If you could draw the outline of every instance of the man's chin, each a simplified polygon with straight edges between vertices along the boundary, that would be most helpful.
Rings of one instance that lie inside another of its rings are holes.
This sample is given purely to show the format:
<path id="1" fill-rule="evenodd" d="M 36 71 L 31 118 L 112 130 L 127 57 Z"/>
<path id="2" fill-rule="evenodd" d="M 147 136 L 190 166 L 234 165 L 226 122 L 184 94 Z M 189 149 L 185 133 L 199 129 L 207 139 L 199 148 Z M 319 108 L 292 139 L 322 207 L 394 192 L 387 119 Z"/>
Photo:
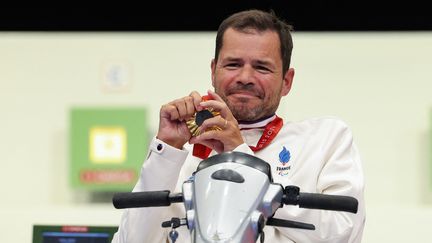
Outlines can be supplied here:
<path id="1" fill-rule="evenodd" d="M 259 115 L 256 111 L 255 109 L 247 108 L 239 108 L 241 109 L 236 108 L 235 109 L 231 109 L 232 112 L 237 121 L 254 121 L 258 119 L 259 119 Z"/>

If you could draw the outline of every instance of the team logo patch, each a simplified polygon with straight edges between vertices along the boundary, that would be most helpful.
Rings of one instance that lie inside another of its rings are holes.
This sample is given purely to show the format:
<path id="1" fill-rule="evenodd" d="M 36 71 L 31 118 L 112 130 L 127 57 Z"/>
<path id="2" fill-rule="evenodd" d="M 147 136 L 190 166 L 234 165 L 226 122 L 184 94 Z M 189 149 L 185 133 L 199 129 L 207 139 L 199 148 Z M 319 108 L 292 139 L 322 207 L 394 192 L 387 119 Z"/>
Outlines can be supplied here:
<path id="1" fill-rule="evenodd" d="M 283 146 L 283 148 L 281 152 L 279 154 L 279 161 L 282 165 L 276 167 L 276 170 L 279 175 L 282 176 L 288 175 L 289 170 L 291 169 L 291 165 L 287 162 L 289 162 L 291 158 L 291 155 L 288 149 L 287 150 L 285 146 Z"/>

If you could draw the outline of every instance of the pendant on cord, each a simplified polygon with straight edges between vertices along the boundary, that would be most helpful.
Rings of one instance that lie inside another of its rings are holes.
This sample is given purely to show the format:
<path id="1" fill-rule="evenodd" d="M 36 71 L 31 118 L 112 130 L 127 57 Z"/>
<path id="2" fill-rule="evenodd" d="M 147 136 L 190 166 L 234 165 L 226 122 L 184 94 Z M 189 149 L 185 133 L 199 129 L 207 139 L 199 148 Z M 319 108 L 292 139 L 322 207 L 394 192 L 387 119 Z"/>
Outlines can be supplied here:
<path id="1" fill-rule="evenodd" d="M 205 120 L 220 115 L 220 112 L 214 111 L 213 108 L 208 108 L 197 112 L 188 120 L 186 122 L 188 128 L 191 133 L 192 136 L 197 136 L 204 132 L 213 130 L 218 131 L 222 130 L 221 128 L 217 126 L 213 126 L 209 128 L 208 127 L 205 131 L 201 131 L 199 128 Z M 211 99 L 208 95 L 206 95 L 202 97 L 202 101 L 207 101 Z"/>
<path id="2" fill-rule="evenodd" d="M 190 132 L 191 132 L 192 136 L 197 136 L 204 132 L 197 128 L 199 128 L 205 120 L 220 115 L 220 113 L 210 108 L 208 108 L 195 113 L 190 119 L 186 121 L 186 123 Z M 219 127 L 217 126 L 213 126 L 203 131 L 209 131 L 214 130 L 218 131 L 219 130 L 223 130 Z"/>

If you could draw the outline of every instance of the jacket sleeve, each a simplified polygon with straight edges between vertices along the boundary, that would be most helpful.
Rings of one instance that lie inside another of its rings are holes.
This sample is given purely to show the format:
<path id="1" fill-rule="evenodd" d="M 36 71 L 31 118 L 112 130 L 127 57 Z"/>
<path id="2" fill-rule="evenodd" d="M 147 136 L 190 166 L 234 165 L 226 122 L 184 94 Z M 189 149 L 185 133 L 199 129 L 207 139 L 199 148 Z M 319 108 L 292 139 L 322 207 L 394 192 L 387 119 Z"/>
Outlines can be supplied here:
<path id="1" fill-rule="evenodd" d="M 187 150 L 179 150 L 164 143 L 154 137 L 150 144 L 150 149 L 146 160 L 143 165 L 139 179 L 132 192 L 159 190 L 168 190 L 173 191 L 176 185 L 179 175 L 180 170 L 188 154 Z M 146 243 L 165 242 L 166 236 L 164 229 L 160 227 L 161 222 L 168 219 L 169 210 L 164 207 L 153 207 L 151 208 L 133 208 L 124 210 L 119 227 L 113 238 L 112 243 Z"/>
<path id="2" fill-rule="evenodd" d="M 364 197 L 363 193 L 364 189 L 364 181 L 362 168 L 359 153 L 353 141 L 352 134 L 346 125 L 340 121 L 332 121 L 330 125 L 327 124 L 326 127 L 321 127 L 325 132 L 320 131 L 315 133 L 316 141 L 314 149 L 319 151 L 320 156 L 313 156 L 316 158 L 320 157 L 321 161 L 314 166 L 319 168 L 316 172 L 316 178 L 312 174 L 307 180 L 316 181 L 316 193 L 351 196 L 359 201 L 357 214 L 346 212 L 311 209 L 306 209 L 293 206 L 286 206 L 278 211 L 277 218 L 290 219 L 302 222 L 315 224 L 316 230 L 312 231 L 308 231 L 288 228 L 279 228 L 282 234 L 295 242 L 309 242 L 360 243 L 365 221 Z"/>

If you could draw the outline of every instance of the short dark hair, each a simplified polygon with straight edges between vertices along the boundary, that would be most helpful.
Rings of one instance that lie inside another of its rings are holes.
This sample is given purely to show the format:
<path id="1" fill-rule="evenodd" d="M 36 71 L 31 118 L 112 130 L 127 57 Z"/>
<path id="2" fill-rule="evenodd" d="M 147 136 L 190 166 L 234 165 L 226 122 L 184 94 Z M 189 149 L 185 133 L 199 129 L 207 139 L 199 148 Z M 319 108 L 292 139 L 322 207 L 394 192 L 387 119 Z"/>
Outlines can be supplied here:
<path id="1" fill-rule="evenodd" d="M 228 28 L 232 28 L 238 31 L 246 32 L 252 29 L 260 32 L 268 30 L 274 31 L 278 34 L 280 42 L 280 49 L 282 60 L 283 70 L 283 74 L 285 74 L 289 68 L 293 46 L 291 32 L 293 29 L 292 25 L 285 23 L 283 20 L 279 19 L 273 11 L 267 12 L 260 10 L 253 9 L 243 11 L 233 14 L 224 20 L 219 26 L 216 37 L 215 56 L 215 61 L 216 63 L 223 44 L 223 37 L 225 32 Z"/>

